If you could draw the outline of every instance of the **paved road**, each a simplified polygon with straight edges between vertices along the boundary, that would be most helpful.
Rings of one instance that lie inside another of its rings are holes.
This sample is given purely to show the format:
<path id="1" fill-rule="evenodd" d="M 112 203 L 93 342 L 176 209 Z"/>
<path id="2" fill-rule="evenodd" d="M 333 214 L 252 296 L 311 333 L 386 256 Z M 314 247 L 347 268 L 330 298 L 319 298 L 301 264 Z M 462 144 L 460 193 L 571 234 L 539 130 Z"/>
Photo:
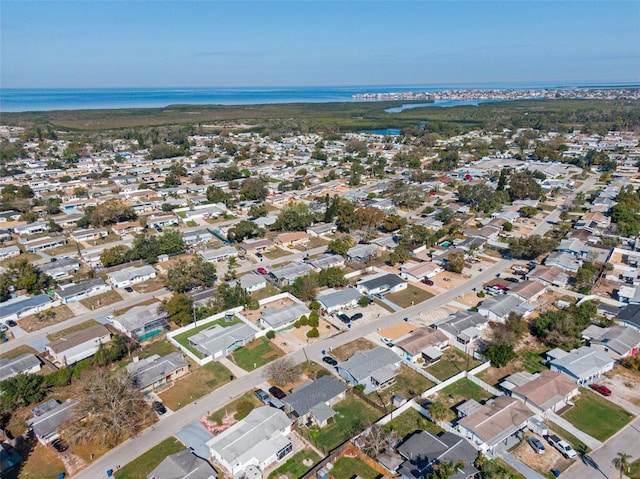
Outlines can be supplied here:
<path id="1" fill-rule="evenodd" d="M 136 438 L 129 440 L 98 459 L 88 467 L 73 477 L 80 479 L 93 479 L 106 477 L 106 470 L 129 462 L 200 417 L 219 409 L 233 399 L 253 389 L 259 384 L 267 379 L 265 366 L 238 378 L 189 405 L 160 420 L 153 429 L 147 429 Z M 501 260 L 493 266 L 477 276 L 460 285 L 419 304 L 396 313 L 392 313 L 374 321 L 353 328 L 289 354 L 295 362 L 300 363 L 308 358 L 318 362 L 322 356 L 322 351 L 337 347 L 382 328 L 398 323 L 406 317 L 412 317 L 438 308 L 473 288 L 481 285 L 510 266 L 513 262 L 506 260 Z"/>

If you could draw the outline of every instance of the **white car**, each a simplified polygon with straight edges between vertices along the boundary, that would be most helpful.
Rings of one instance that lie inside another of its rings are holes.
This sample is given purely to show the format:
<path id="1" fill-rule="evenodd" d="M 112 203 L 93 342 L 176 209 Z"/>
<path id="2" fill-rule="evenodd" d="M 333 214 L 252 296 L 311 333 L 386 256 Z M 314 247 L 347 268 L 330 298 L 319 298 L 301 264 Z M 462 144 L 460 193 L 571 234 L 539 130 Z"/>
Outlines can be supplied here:
<path id="1" fill-rule="evenodd" d="M 386 337 L 381 337 L 381 341 L 387 345 L 387 346 L 392 347 L 393 345 L 393 343 L 391 339 Z"/>

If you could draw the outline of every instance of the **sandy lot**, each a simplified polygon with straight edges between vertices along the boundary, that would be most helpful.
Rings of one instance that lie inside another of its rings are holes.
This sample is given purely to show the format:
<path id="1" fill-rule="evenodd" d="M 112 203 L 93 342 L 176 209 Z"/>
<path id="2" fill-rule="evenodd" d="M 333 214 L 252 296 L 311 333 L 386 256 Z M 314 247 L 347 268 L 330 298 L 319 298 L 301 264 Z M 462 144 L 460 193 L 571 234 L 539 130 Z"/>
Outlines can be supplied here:
<path id="1" fill-rule="evenodd" d="M 554 448 L 550 445 L 542 437 L 535 434 L 530 431 L 526 431 L 527 436 L 532 436 L 538 438 L 542 443 L 547 451 L 543 454 L 537 454 L 527 442 L 523 441 L 516 449 L 512 451 L 513 455 L 533 469 L 545 475 L 552 469 L 558 469 L 563 470 L 570 466 L 574 461 L 565 458 Z"/>
<path id="2" fill-rule="evenodd" d="M 323 319 L 320 319 L 319 324 L 318 330 L 320 334 L 320 338 L 307 338 L 306 333 L 312 329 L 310 326 L 303 326 L 299 328 L 293 328 L 286 331 L 286 332 L 298 341 L 302 343 L 312 343 L 330 336 L 335 333 L 335 329 L 327 322 Z"/>
<path id="3" fill-rule="evenodd" d="M 282 298 L 282 299 L 275 301 L 269 303 L 263 306 L 256 310 L 251 310 L 245 309 L 242 314 L 246 318 L 253 323 L 257 324 L 260 317 L 264 309 L 269 307 L 274 308 L 281 308 L 295 304 L 292 300 L 288 298 Z"/>
<path id="4" fill-rule="evenodd" d="M 476 305 L 487 298 L 481 298 L 477 296 L 477 292 L 472 291 L 459 298 L 456 301 L 460 303 L 464 304 L 470 307 L 475 307 Z"/>

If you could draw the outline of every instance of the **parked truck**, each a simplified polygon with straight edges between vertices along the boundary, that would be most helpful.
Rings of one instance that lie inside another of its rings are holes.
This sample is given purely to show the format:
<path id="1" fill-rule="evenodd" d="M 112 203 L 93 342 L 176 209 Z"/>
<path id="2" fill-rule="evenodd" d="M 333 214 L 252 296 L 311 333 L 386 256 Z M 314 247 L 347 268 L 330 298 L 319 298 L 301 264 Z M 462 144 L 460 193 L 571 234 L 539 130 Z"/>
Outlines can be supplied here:
<path id="1" fill-rule="evenodd" d="M 565 441 L 556 435 L 548 435 L 544 438 L 546 438 L 547 442 L 554 447 L 565 457 L 571 459 L 576 458 L 577 454 L 575 450 Z"/>

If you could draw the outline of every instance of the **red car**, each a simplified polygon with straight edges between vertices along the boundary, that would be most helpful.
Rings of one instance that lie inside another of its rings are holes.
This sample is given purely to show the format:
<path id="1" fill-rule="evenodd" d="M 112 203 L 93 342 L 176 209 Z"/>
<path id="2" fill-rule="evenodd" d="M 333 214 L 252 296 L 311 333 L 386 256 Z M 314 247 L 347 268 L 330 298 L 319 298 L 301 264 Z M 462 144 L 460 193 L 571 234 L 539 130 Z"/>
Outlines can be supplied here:
<path id="1" fill-rule="evenodd" d="M 497 289 L 504 290 L 507 288 L 504 285 L 500 284 L 494 284 L 492 287 Z"/>
<path id="2" fill-rule="evenodd" d="M 599 393 L 605 396 L 611 396 L 612 392 L 609 388 L 603 385 L 593 383 L 589 385 L 590 388 Z"/>
<path id="3" fill-rule="evenodd" d="M 257 272 L 263 275 L 264 275 L 268 274 L 267 270 L 265 268 L 261 267 L 259 267 L 258 269 L 257 267 Z"/>

